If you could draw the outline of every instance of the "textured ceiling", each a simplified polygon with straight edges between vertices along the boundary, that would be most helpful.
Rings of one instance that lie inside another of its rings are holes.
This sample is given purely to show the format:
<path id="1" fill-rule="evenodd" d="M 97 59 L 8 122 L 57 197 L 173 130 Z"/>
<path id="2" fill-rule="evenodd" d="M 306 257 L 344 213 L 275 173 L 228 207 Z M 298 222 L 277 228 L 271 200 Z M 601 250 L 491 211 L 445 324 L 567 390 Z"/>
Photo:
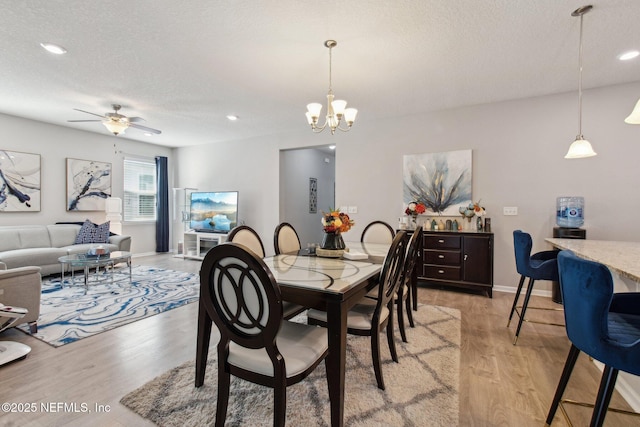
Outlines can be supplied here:
<path id="1" fill-rule="evenodd" d="M 188 1 L 162 0 L 108 1 L 64 0 L 0 0 L 0 109 L 3 113 L 105 134 L 107 130 L 98 123 L 70 123 L 66 121 L 93 118 L 73 108 L 104 114 L 114 102 L 122 105 L 122 114 L 146 118 L 144 125 L 163 130 L 162 135 L 148 137 L 132 128 L 120 137 L 176 147 L 302 130 L 308 127 L 304 114 L 307 102 L 325 102 L 328 85 L 328 50 L 322 45 L 327 38 L 339 41 L 333 52 L 333 88 L 337 98 L 343 98 L 360 111 L 354 127 L 372 125 L 378 119 L 470 105 L 577 90 L 579 20 L 570 13 L 587 2 L 572 0 L 367 0 L 333 1 L 286 0 Z M 584 64 L 583 79 L 584 89 L 640 80 L 640 58 L 622 63 L 615 57 L 627 49 L 640 49 L 640 0 L 599 0 L 584 18 Z M 58 57 L 41 49 L 39 42 L 54 42 L 65 47 L 69 53 Z M 229 122 L 227 114 L 237 114 L 241 120 Z"/>

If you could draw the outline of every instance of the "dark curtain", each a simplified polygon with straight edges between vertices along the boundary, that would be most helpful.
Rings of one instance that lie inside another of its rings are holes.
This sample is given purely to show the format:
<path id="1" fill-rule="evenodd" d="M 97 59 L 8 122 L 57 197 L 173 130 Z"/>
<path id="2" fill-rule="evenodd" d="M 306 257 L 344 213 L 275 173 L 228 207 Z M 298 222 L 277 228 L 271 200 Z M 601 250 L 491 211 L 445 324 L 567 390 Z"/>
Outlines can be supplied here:
<path id="1" fill-rule="evenodd" d="M 157 218 L 156 225 L 156 252 L 169 252 L 169 242 L 170 238 L 169 231 L 169 203 L 168 180 L 168 166 L 167 157 L 158 156 L 155 158 L 156 164 L 157 188 L 157 199 L 156 214 Z"/>

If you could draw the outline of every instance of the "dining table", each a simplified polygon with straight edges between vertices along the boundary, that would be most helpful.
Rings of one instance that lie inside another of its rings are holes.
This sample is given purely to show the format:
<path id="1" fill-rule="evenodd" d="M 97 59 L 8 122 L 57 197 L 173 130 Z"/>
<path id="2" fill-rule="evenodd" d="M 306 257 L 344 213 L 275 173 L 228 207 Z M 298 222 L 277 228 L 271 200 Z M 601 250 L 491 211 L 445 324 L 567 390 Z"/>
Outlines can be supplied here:
<path id="1" fill-rule="evenodd" d="M 268 266 L 280 288 L 283 300 L 288 301 L 310 308 L 327 311 L 328 346 L 329 350 L 325 361 L 330 402 L 331 426 L 343 426 L 344 417 L 347 326 L 347 313 L 360 299 L 378 284 L 383 262 L 390 247 L 388 244 L 352 242 L 345 242 L 351 257 L 360 259 L 348 259 L 341 257 L 320 257 L 306 249 L 294 253 L 282 254 L 264 258 L 264 262 Z"/>

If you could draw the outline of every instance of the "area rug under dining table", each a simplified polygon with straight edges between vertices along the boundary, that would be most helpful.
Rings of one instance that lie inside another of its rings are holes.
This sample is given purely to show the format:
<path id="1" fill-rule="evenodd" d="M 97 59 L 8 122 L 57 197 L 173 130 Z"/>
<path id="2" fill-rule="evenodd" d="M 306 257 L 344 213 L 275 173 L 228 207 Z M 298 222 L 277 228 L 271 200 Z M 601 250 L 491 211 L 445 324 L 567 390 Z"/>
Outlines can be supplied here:
<path id="1" fill-rule="evenodd" d="M 104 277 L 100 278 L 93 274 L 92 279 L 101 279 L 98 283 L 91 283 L 86 291 L 81 283 L 71 283 L 70 276 L 66 276 L 63 283 L 59 277 L 45 278 L 42 283 L 41 306 L 37 332 L 33 336 L 55 347 L 61 346 L 157 314 L 197 301 L 199 296 L 199 276 L 196 274 L 139 265 L 132 267 L 130 284 L 128 268 L 116 270 L 114 283 L 105 271 L 98 273 Z M 18 328 L 27 333 L 29 328 L 26 324 Z"/>
<path id="2" fill-rule="evenodd" d="M 397 342 L 399 363 L 393 362 L 383 341 L 381 353 L 386 390 L 377 389 L 372 364 L 369 337 L 348 336 L 347 346 L 344 426 L 458 426 L 458 400 L 460 353 L 460 312 L 455 309 L 421 304 L 415 315 L 416 327 L 408 330 L 408 343 Z M 120 402 L 145 418 L 163 427 L 214 425 L 216 406 L 217 360 L 214 344 L 211 348 L 204 385 L 200 388 L 194 388 L 195 361 L 189 361 L 167 372 L 123 397 Z M 306 380 L 287 388 L 287 425 L 309 427 L 330 425 L 329 402 L 325 369 L 322 363 Z M 273 394 L 271 389 L 232 377 L 230 397 L 226 425 L 237 426 L 271 426 L 273 421 Z M 296 321 L 306 321 L 303 315 Z"/>

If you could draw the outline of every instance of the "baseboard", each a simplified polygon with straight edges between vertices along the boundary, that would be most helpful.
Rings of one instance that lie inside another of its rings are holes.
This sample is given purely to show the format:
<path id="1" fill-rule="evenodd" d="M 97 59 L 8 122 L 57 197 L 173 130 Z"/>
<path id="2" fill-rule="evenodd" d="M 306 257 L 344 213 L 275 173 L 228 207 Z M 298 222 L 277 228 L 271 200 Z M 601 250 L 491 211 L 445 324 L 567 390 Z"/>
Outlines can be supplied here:
<path id="1" fill-rule="evenodd" d="M 515 294 L 517 289 L 513 287 L 509 286 L 493 286 L 493 292 L 501 292 Z M 532 295 L 540 296 L 545 297 L 552 297 L 552 291 L 548 290 L 541 290 L 535 289 L 532 291 Z M 523 288 L 521 294 L 523 294 L 526 292 L 526 288 Z"/>

